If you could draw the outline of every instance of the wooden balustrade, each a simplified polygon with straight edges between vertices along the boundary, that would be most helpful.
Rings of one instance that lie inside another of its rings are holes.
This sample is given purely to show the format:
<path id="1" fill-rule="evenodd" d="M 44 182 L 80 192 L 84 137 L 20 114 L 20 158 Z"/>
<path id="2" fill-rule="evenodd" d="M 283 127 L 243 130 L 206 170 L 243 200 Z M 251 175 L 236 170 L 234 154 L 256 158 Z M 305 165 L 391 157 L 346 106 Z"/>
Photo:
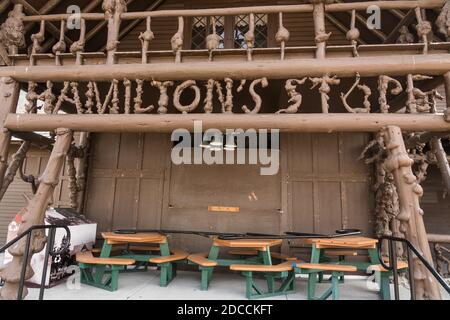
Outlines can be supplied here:
<path id="1" fill-rule="evenodd" d="M 71 53 L 77 56 L 77 64 L 83 64 L 81 52 L 84 52 L 84 43 L 86 36 L 86 22 L 90 21 L 107 22 L 108 34 L 107 42 L 104 47 L 107 52 L 106 64 L 115 64 L 118 47 L 121 21 L 132 20 L 137 21 L 146 19 L 146 32 L 137 39 L 137 43 L 141 42 L 142 50 L 142 64 L 148 64 L 147 53 L 152 50 L 151 43 L 155 36 L 151 31 L 151 24 L 159 18 L 173 17 L 174 24 L 178 20 L 179 27 L 178 31 L 171 40 L 175 53 L 174 62 L 182 62 L 183 48 L 184 42 L 179 32 L 183 32 L 184 22 L 187 18 L 199 16 L 213 18 L 219 16 L 233 16 L 248 15 L 250 31 L 244 36 L 247 43 L 246 50 L 247 60 L 252 62 L 254 42 L 251 36 L 254 25 L 255 14 L 274 14 L 279 16 L 281 22 L 283 14 L 302 13 L 308 13 L 314 16 L 315 36 L 315 43 L 311 43 L 311 47 L 316 47 L 316 58 L 325 58 L 327 49 L 327 41 L 333 38 L 333 34 L 329 33 L 325 29 L 325 22 L 327 15 L 337 12 L 347 12 L 351 17 L 351 22 L 349 26 L 343 26 L 348 30 L 347 37 L 350 46 L 354 46 L 354 55 L 358 56 L 357 45 L 361 42 L 360 33 L 356 24 L 356 18 L 360 22 L 365 19 L 357 12 L 364 12 L 369 8 L 376 6 L 381 10 L 414 10 L 417 26 L 417 37 L 423 45 L 423 52 L 428 53 L 428 44 L 431 40 L 426 33 L 431 24 L 422 13 L 422 9 L 440 9 L 445 5 L 445 0 L 393 1 L 380 1 L 345 3 L 341 2 L 328 4 L 326 0 L 311 0 L 311 4 L 289 5 L 259 6 L 212 9 L 166 10 L 135 12 L 127 12 L 123 3 L 117 2 L 114 8 L 104 8 L 105 12 L 101 13 L 84 12 L 75 16 L 70 14 L 50 14 L 25 16 L 20 14 L 12 18 L 20 21 L 25 24 L 41 23 L 41 31 L 33 36 L 33 49 L 31 55 L 46 53 L 45 46 L 41 46 L 45 32 L 45 26 L 48 22 L 52 32 L 57 32 L 58 28 L 54 25 L 60 24 L 60 34 L 57 46 L 53 48 L 57 65 L 61 64 L 60 56 L 69 46 Z M 287 54 L 285 48 L 289 46 L 289 35 L 301 30 L 289 30 L 280 23 L 280 29 L 275 36 L 277 41 L 280 45 L 280 60 L 284 60 Z M 76 18 L 81 20 L 81 27 L 79 40 L 75 43 L 67 43 L 66 29 L 65 24 Z M 35 60 L 32 56 L 29 64 L 34 65 Z M 222 49 L 215 48 L 208 51 L 218 51 Z M 376 30 L 368 30 L 372 32 L 380 32 Z M 443 31 L 447 28 L 439 28 Z M 211 54 L 207 57 L 211 60 Z M 235 49 L 237 53 L 240 49 Z"/>

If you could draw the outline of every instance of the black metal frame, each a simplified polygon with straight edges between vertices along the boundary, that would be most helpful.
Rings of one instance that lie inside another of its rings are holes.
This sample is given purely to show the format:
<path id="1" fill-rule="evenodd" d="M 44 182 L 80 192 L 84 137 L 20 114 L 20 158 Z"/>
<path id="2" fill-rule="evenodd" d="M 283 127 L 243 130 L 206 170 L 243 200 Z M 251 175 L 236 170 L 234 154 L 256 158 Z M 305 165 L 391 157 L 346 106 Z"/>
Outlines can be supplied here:
<path id="1" fill-rule="evenodd" d="M 411 242 L 407 240 L 407 239 L 389 236 L 383 236 L 379 238 L 378 247 L 377 245 L 379 259 L 381 264 L 385 269 L 393 272 L 395 300 L 399 300 L 399 286 L 398 279 L 397 256 L 397 252 L 394 243 L 399 242 L 406 244 L 407 251 L 408 269 L 409 278 L 410 284 L 411 300 L 416 300 L 416 295 L 414 287 L 414 266 L 412 258 L 412 253 L 414 253 L 427 269 L 444 289 L 450 294 L 450 287 L 438 272 L 434 268 L 421 254 L 418 249 L 413 246 Z M 389 259 L 390 262 L 388 266 L 384 263 L 381 251 L 383 240 L 386 240 L 388 243 Z"/>
<path id="2" fill-rule="evenodd" d="M 151 229 L 120 229 L 113 232 L 119 234 L 153 233 L 168 234 L 188 234 L 197 235 L 205 237 L 216 236 L 222 240 L 252 239 L 289 239 L 312 238 L 333 238 L 349 236 L 362 234 L 362 231 L 358 229 L 347 229 L 337 230 L 332 234 L 317 234 L 309 233 L 291 232 L 287 232 L 283 235 L 278 235 L 258 233 L 227 233 L 204 231 L 173 230 Z"/>
<path id="3" fill-rule="evenodd" d="M 39 300 L 43 300 L 45 287 L 45 281 L 47 276 L 47 272 L 49 256 L 54 256 L 59 254 L 66 250 L 70 243 L 71 235 L 70 230 L 67 226 L 47 225 L 38 225 L 31 227 L 11 241 L 2 247 L 0 249 L 0 253 L 2 253 L 26 236 L 26 243 L 25 247 L 24 258 L 22 264 L 17 300 L 22 300 L 23 296 L 23 290 L 25 282 L 25 278 L 30 252 L 31 238 L 34 230 L 49 230 L 46 247 L 46 251 L 44 260 L 44 264 L 40 286 Z M 53 250 L 55 239 L 56 229 L 62 228 L 66 231 L 67 241 L 68 239 L 66 246 L 62 246 L 60 250 L 54 251 Z"/>

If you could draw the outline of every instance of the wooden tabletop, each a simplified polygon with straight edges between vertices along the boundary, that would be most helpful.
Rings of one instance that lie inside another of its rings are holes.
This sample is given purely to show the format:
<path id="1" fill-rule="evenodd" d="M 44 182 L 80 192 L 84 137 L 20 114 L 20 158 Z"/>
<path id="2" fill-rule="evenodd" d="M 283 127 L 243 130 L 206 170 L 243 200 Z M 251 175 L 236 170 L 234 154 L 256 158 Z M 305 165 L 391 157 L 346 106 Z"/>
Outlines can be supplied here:
<path id="1" fill-rule="evenodd" d="M 215 238 L 213 244 L 214 245 L 219 247 L 242 248 L 251 248 L 256 249 L 262 251 L 266 250 L 267 247 L 271 247 L 281 245 L 283 240 L 279 239 L 276 240 L 272 239 L 247 239 L 225 240 L 219 239 Z"/>
<path id="2" fill-rule="evenodd" d="M 119 234 L 112 232 L 102 232 L 102 237 L 106 240 L 108 244 L 131 243 L 166 243 L 167 241 L 166 236 L 156 233 L 147 233 L 125 234 Z"/>
<path id="3" fill-rule="evenodd" d="M 316 245 L 316 248 L 351 248 L 370 249 L 375 248 L 379 240 L 370 238 L 358 236 L 348 236 L 350 237 L 326 238 L 311 238 L 307 239 L 307 242 Z"/>

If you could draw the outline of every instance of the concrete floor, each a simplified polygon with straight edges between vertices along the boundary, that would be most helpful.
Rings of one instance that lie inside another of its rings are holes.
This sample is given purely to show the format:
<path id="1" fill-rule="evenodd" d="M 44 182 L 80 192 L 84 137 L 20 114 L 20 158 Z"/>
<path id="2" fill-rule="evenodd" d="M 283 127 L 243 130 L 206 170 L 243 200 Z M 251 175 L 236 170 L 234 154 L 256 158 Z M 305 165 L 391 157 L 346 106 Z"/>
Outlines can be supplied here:
<path id="1" fill-rule="evenodd" d="M 179 271 L 178 275 L 168 287 L 164 288 L 159 287 L 159 278 L 156 269 L 145 272 L 121 273 L 119 280 L 119 291 L 111 292 L 81 284 L 66 282 L 45 291 L 45 300 L 241 300 L 245 299 L 245 279 L 238 274 L 222 273 L 215 273 L 208 292 L 199 290 L 200 276 L 199 272 Z M 347 276 L 345 283 L 341 285 L 341 300 L 379 300 L 378 295 L 371 282 L 364 277 Z M 306 278 L 297 278 L 297 293 L 271 298 L 278 300 L 306 300 Z M 38 296 L 38 289 L 31 289 L 27 299 L 35 300 Z M 401 287 L 401 299 L 409 299 L 409 290 Z M 319 284 L 317 293 L 323 292 L 329 286 L 326 284 Z M 447 294 L 446 299 L 450 299 Z"/>

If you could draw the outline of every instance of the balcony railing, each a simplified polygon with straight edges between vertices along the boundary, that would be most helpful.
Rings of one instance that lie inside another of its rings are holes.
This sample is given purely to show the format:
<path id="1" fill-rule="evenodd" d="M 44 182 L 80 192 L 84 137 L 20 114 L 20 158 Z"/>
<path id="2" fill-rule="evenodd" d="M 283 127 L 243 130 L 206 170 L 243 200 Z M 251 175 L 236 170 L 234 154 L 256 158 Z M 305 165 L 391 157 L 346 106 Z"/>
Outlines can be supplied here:
<path id="1" fill-rule="evenodd" d="M 450 42 L 434 42 L 429 32 L 432 24 L 427 18 L 425 9 L 442 9 L 442 13 L 435 22 L 441 32 L 448 33 L 450 7 L 444 0 L 410 1 L 376 1 L 344 3 L 340 1 L 316 0 L 310 4 L 246 7 L 194 10 L 167 10 L 136 12 L 127 12 L 123 1 L 116 1 L 113 7 L 104 6 L 104 13 L 57 14 L 24 16 L 21 5 L 16 5 L 1 30 L 10 34 L 3 42 L 10 55 L 2 55 L 8 66 L 0 67 L 0 77 L 11 77 L 17 81 L 28 82 L 25 113 L 35 113 L 39 108 L 47 115 L 57 116 L 63 111 L 80 115 L 92 115 L 192 113 L 243 113 L 253 115 L 262 112 L 264 90 L 276 80 L 282 80 L 289 102 L 270 111 L 277 114 L 302 112 L 303 90 L 313 90 L 321 97 L 314 113 L 349 113 L 357 116 L 372 113 L 390 114 L 403 109 L 405 114 L 428 115 L 426 122 L 410 116 L 414 124 L 403 123 L 403 119 L 391 114 L 391 118 L 372 117 L 369 122 L 359 125 L 341 122 L 341 127 L 367 128 L 372 132 L 384 124 L 398 124 L 408 129 L 420 124 L 428 130 L 445 130 L 448 126 L 436 107 L 438 101 L 445 99 L 434 89 L 441 81 L 444 74 L 450 80 Z M 219 16 L 248 16 L 248 31 L 243 35 L 244 49 L 222 49 L 213 27 L 206 39 L 205 49 L 185 50 L 184 28 L 186 19 L 199 16 L 213 22 Z M 360 45 L 362 22 L 367 23 L 367 12 L 377 15 L 377 9 L 403 18 L 398 28 L 378 44 Z M 288 30 L 283 23 L 283 16 L 296 13 L 311 14 L 314 21 L 314 43 L 306 47 L 289 47 L 289 40 L 298 30 Z M 277 47 L 255 48 L 255 17 L 259 14 L 271 14 L 279 17 L 278 31 L 273 36 Z M 152 43 L 156 39 L 151 27 L 156 20 L 169 17 L 178 24 L 178 30 L 169 40 L 172 50 L 167 52 L 152 51 Z M 145 21 L 146 30 L 135 40 L 142 50 L 135 52 L 121 52 L 118 48 L 124 21 Z M 327 32 L 325 22 L 334 13 L 349 15 L 350 25 L 346 26 L 348 46 L 333 46 L 328 44 L 334 35 Z M 91 21 L 106 24 L 108 32 L 104 52 L 86 52 L 85 48 L 92 35 L 85 25 Z M 31 36 L 31 49 L 26 55 L 20 54 L 19 47 L 25 43 L 20 33 L 26 24 L 40 23 L 39 32 Z M 11 130 L 31 130 L 24 127 L 34 116 L 27 118 L 6 117 L 5 127 Z M 392 35 L 398 33 L 399 27 L 416 22 L 416 35 L 399 32 L 403 38 L 392 44 Z M 249 105 L 237 106 L 234 96 L 246 89 L 253 102 Z M 79 23 L 79 39 L 74 42 L 67 37 L 67 26 Z M 144 93 L 151 88 L 160 93 L 153 105 L 144 98 Z M 49 32 L 58 36 L 58 41 L 51 49 L 44 36 Z M 188 102 L 180 97 L 191 91 L 192 99 Z M 341 79 L 352 78 L 353 85 L 342 84 Z M 337 49 L 348 53 L 340 56 L 332 55 Z M 298 126 L 298 120 L 292 119 L 292 125 Z M 223 59 L 228 55 L 233 55 L 233 59 Z M 375 48 L 376 54 L 366 52 Z M 339 104 L 340 111 L 332 109 Z M 448 107 L 446 120 L 450 119 Z M 260 117 L 261 126 L 266 121 Z M 47 122 L 44 128 L 51 128 Z M 161 60 L 153 59 L 159 55 Z"/>

